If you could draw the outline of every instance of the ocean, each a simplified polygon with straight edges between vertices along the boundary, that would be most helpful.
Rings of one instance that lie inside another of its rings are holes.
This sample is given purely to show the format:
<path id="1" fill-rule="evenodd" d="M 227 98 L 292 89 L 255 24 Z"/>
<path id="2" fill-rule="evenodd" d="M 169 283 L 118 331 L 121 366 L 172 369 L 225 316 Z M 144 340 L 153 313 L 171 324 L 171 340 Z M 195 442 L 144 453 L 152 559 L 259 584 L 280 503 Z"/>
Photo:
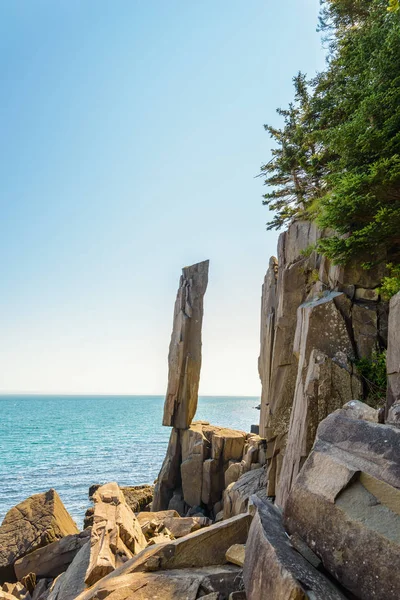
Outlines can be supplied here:
<path id="1" fill-rule="evenodd" d="M 121 485 L 136 485 L 144 483 L 152 483 L 157 476 L 164 458 L 171 428 L 161 426 L 164 398 L 160 396 L 13 396 L 0 396 L 0 524 L 9 509 L 31 495 L 53 488 L 58 492 L 66 507 L 78 525 L 82 526 L 85 510 L 89 506 L 88 489 L 91 484 L 116 481 Z M 249 431 L 252 423 L 258 423 L 259 413 L 255 408 L 259 403 L 259 397 L 200 397 L 195 419 L 208 421 L 212 424 Z"/>

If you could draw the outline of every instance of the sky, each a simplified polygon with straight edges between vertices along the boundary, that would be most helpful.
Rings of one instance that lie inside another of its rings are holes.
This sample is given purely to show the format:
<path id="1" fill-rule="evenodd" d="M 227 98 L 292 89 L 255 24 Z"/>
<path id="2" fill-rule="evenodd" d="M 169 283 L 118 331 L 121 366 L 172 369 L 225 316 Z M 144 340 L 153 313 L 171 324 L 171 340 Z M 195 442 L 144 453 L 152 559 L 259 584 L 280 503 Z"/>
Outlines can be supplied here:
<path id="1" fill-rule="evenodd" d="M 270 156 L 271 142 L 262 124 L 281 124 L 275 108 L 287 106 L 292 97 L 292 77 L 300 70 L 311 76 L 324 66 L 324 53 L 316 28 L 319 0 L 201 0 L 2 0 L 0 7 L 1 140 L 0 253 L 0 392 L 127 394 L 165 394 L 167 382 L 167 358 L 174 303 L 182 266 L 210 258 L 210 272 L 203 323 L 203 355 L 200 395 L 260 395 L 258 371 L 261 287 L 270 256 L 276 254 L 277 232 L 267 232 L 268 209 L 262 206 L 263 181 L 255 176 Z"/>

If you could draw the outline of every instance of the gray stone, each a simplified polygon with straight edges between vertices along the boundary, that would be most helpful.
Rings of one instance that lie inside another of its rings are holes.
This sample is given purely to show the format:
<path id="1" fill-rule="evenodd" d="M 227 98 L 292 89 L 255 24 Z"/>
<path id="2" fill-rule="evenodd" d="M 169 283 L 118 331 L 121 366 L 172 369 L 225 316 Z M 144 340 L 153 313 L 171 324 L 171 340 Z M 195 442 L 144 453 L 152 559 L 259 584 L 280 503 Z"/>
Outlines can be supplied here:
<path id="1" fill-rule="evenodd" d="M 241 476 L 236 483 L 230 484 L 224 493 L 224 519 L 247 512 L 249 501 L 252 495 L 256 495 L 262 498 L 266 498 L 266 467 L 262 467 L 261 469 L 250 471 Z"/>
<path id="2" fill-rule="evenodd" d="M 190 426 L 197 408 L 201 363 L 201 334 L 203 314 L 203 298 L 207 288 L 208 280 L 209 260 L 183 268 L 174 311 L 173 330 L 170 344 L 168 360 L 169 366 L 168 386 L 164 408 L 163 425 L 170 426 L 180 429 L 185 429 Z"/>
<path id="3" fill-rule="evenodd" d="M 172 498 L 175 490 L 179 486 L 180 476 L 181 448 L 180 443 L 180 432 L 176 429 L 172 429 L 165 457 L 155 485 L 153 502 L 152 503 L 152 511 L 158 511 L 167 509 Z"/>
<path id="4" fill-rule="evenodd" d="M 83 545 L 88 542 L 90 535 L 90 530 L 84 530 L 82 533 L 73 535 L 66 536 L 60 540 L 47 545 L 28 554 L 15 562 L 14 567 L 17 579 L 19 580 L 31 573 L 35 573 L 37 578 L 55 578 L 61 573 L 65 571 Z"/>
<path id="5" fill-rule="evenodd" d="M 356 419 L 360 419 L 369 421 L 377 423 L 379 422 L 379 411 L 364 403 L 358 400 L 351 400 L 344 405 L 342 409 L 344 414 L 350 418 Z"/>
<path id="6" fill-rule="evenodd" d="M 281 470 L 279 486 L 276 492 L 276 501 L 279 506 L 283 507 L 293 482 L 301 468 L 313 444 L 318 425 L 329 413 L 342 406 L 345 401 L 361 395 L 362 391 L 361 384 L 358 378 L 352 374 L 352 368 L 348 358 L 353 355 L 353 348 L 343 316 L 336 305 L 346 299 L 343 293 L 331 292 L 321 298 L 299 305 L 294 347 L 294 351 L 299 360 L 292 413 L 290 420 L 287 446 Z"/>
<path id="7" fill-rule="evenodd" d="M 378 349 L 378 319 L 376 306 L 365 305 L 361 304 L 354 304 L 352 308 L 352 323 L 357 352 L 359 358 L 370 358 L 373 352 Z"/>
<path id="8" fill-rule="evenodd" d="M 325 568 L 348 590 L 364 600 L 397 600 L 400 587 L 400 429 L 359 419 L 349 418 L 345 411 L 340 410 L 328 416 L 319 426 L 317 439 L 311 453 L 293 486 L 285 506 L 284 517 L 286 528 L 291 535 L 297 533 L 321 559 Z"/>
<path id="9" fill-rule="evenodd" d="M 78 533 L 76 525 L 67 511 L 57 493 L 53 488 L 47 492 L 34 495 L 27 499 L 8 511 L 0 527 L 0 583 L 16 581 L 13 564 L 19 559 L 39 548 L 61 539 L 67 535 Z"/>
<path id="10" fill-rule="evenodd" d="M 283 527 L 281 513 L 270 503 L 265 503 L 258 498 L 253 499 L 258 511 L 254 517 L 246 547 L 246 552 L 243 575 L 248 600 L 289 600 L 304 600 L 308 598 L 315 600 L 344 600 L 345 596 L 325 577 L 318 571 L 300 554 L 292 547 Z"/>
<path id="11" fill-rule="evenodd" d="M 388 382 L 386 408 L 386 416 L 393 403 L 400 401 L 400 291 L 390 300 L 389 317 L 387 360 L 387 372 Z"/>

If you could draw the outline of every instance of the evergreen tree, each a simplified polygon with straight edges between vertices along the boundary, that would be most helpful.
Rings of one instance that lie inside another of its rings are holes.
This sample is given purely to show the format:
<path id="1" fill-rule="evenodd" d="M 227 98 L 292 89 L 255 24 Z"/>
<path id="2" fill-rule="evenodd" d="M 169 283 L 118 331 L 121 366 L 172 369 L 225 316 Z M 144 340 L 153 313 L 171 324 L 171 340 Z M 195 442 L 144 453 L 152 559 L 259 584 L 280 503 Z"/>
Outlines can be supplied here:
<path id="1" fill-rule="evenodd" d="M 317 219 L 318 225 L 332 229 L 336 234 L 320 241 L 320 250 L 336 262 L 343 262 L 360 254 L 370 254 L 372 261 L 386 252 L 397 262 L 400 253 L 400 14 L 392 10 L 388 12 L 387 0 L 323 0 L 320 18 L 320 27 L 329 43 L 327 68 L 308 84 L 303 74 L 295 78 L 295 99 L 287 111 L 277 111 L 284 117 L 284 125 L 281 130 L 265 126 L 277 144 L 270 162 L 262 167 L 261 173 L 270 189 L 263 202 L 278 213 L 267 227 L 280 227 L 294 217 Z"/>

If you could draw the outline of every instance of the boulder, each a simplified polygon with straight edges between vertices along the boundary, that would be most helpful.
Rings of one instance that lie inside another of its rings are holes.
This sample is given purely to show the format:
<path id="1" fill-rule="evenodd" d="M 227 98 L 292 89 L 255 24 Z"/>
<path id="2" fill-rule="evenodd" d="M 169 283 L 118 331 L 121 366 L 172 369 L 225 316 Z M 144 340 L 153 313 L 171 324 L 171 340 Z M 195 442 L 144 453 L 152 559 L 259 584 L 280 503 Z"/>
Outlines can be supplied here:
<path id="1" fill-rule="evenodd" d="M 400 427 L 400 402 L 394 402 L 389 409 L 388 414 L 386 419 L 386 423 L 396 427 Z"/>
<path id="2" fill-rule="evenodd" d="M 325 568 L 348 590 L 364 600 L 394 600 L 398 598 L 400 587 L 400 429 L 363 420 L 348 418 L 346 411 L 339 410 L 329 416 L 320 424 L 315 445 L 293 486 L 285 506 L 284 517 L 286 527 L 291 535 L 296 534 L 320 557 Z"/>
<path id="3" fill-rule="evenodd" d="M 202 528 L 210 526 L 212 523 L 211 519 L 204 517 L 186 517 L 182 518 L 178 517 L 167 517 L 163 522 L 163 524 L 172 534 L 176 538 L 180 538 L 185 536 L 189 534 Z"/>
<path id="4" fill-rule="evenodd" d="M 152 502 L 154 493 L 154 485 L 140 485 L 138 486 L 124 486 L 120 488 L 124 496 L 126 502 L 130 509 L 135 513 L 142 511 Z"/>
<path id="5" fill-rule="evenodd" d="M 7 513 L 0 528 L 0 583 L 16 580 L 13 564 L 19 559 L 39 548 L 61 539 L 65 536 L 78 533 L 77 527 L 65 508 L 60 498 L 55 490 L 51 489 L 48 492 L 34 495 L 23 501 Z"/>
<path id="6" fill-rule="evenodd" d="M 356 419 L 360 419 L 369 421 L 377 423 L 379 422 L 379 411 L 364 403 L 360 401 L 356 400 L 351 400 L 345 404 L 342 408 L 344 414 L 350 418 Z"/>
<path id="7" fill-rule="evenodd" d="M 5 583 L 0 590 L 0 600 L 6 600 L 10 599 L 15 600 L 31 600 L 31 596 L 29 592 L 23 584 L 19 582 L 13 583 Z"/>
<path id="8" fill-rule="evenodd" d="M 32 595 L 32 600 L 47 600 L 47 598 L 50 593 L 50 587 L 52 583 L 52 579 L 39 579 L 36 584 L 35 588 Z"/>
<path id="9" fill-rule="evenodd" d="M 164 523 L 165 519 L 172 518 L 179 518 L 179 514 L 174 510 L 163 510 L 165 511 L 149 512 L 141 512 L 136 515 L 137 520 L 142 528 L 148 523 L 154 522 L 158 525 Z"/>
<path id="10" fill-rule="evenodd" d="M 124 496 L 116 483 L 109 483 L 99 488 L 93 495 L 94 507 L 93 526 L 91 531 L 90 546 L 90 556 L 89 565 L 85 577 L 85 582 L 88 586 L 92 585 L 101 578 L 115 569 L 121 561 L 126 561 L 148 545 L 140 525 L 134 514 L 125 501 Z"/>
<path id="11" fill-rule="evenodd" d="M 51 587 L 47 600 L 75 600 L 80 593 L 84 591 L 86 587 L 85 582 L 86 574 L 89 566 L 91 555 L 91 545 L 88 541 L 79 551 L 66 571 L 58 576 L 54 581 Z"/>
<path id="12" fill-rule="evenodd" d="M 390 301 L 387 356 L 387 378 L 388 382 L 386 408 L 386 416 L 391 406 L 396 402 L 400 402 L 400 292 L 393 296 Z"/>
<path id="13" fill-rule="evenodd" d="M 227 550 L 226 555 L 226 559 L 228 563 L 235 564 L 243 568 L 245 557 L 245 544 L 234 544 Z"/>
<path id="14" fill-rule="evenodd" d="M 168 385 L 164 408 L 163 425 L 172 426 L 178 429 L 185 429 L 189 427 L 195 414 L 197 406 L 201 364 L 201 334 L 203 314 L 203 298 L 207 288 L 208 280 L 209 260 L 187 267 L 183 268 L 174 310 L 173 327 L 168 358 L 169 368 Z"/>
<path id="15" fill-rule="evenodd" d="M 232 592 L 238 589 L 240 570 L 236 565 L 222 565 L 200 568 L 202 569 L 176 569 L 167 571 L 149 572 L 138 572 L 128 573 L 121 571 L 117 574 L 115 573 L 102 580 L 92 588 L 78 596 L 75 600 L 95 600 L 99 599 L 122 600 L 148 600 L 153 597 L 162 600 L 195 600 L 200 597 L 207 598 L 211 594 L 222 600 L 227 599 Z"/>
<path id="16" fill-rule="evenodd" d="M 224 503 L 223 514 L 225 519 L 247 512 L 250 497 L 256 495 L 266 499 L 266 466 L 262 468 L 250 471 L 241 476 L 236 483 L 230 485 L 224 492 Z"/>
<path id="17" fill-rule="evenodd" d="M 307 600 L 344 600 L 345 596 L 321 573 L 314 568 L 306 559 L 293 548 L 283 527 L 281 514 L 277 508 L 269 502 L 264 502 L 256 497 L 252 499 L 257 510 L 251 526 L 247 543 L 243 574 L 245 587 L 248 600 Z"/>
<path id="18" fill-rule="evenodd" d="M 34 573 L 37 578 L 55 578 L 61 573 L 65 571 L 82 546 L 87 543 L 90 536 L 90 530 L 84 530 L 83 533 L 66 536 L 60 540 L 47 545 L 28 554 L 15 562 L 14 568 L 17 579 L 21 580 L 30 573 Z"/>

